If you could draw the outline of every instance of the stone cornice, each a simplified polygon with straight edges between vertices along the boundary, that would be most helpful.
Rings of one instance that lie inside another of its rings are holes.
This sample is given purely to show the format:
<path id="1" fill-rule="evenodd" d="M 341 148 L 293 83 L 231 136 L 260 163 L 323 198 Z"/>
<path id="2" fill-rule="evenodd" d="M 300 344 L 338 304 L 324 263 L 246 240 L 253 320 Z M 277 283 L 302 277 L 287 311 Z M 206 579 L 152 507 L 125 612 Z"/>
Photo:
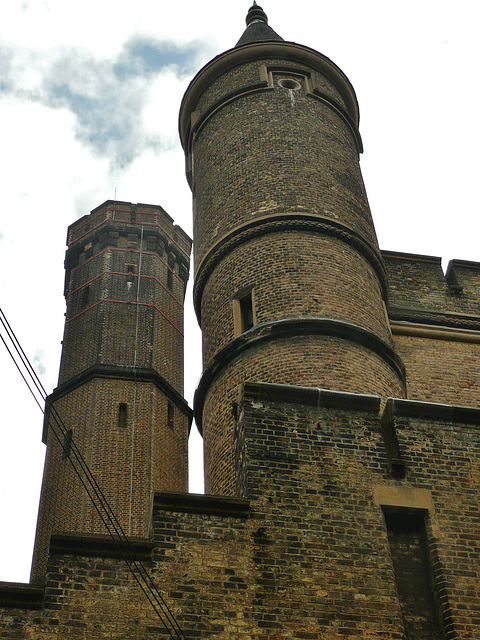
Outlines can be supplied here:
<path id="1" fill-rule="evenodd" d="M 301 386 L 267 383 L 256 383 L 248 382 L 243 385 L 244 396 L 250 396 L 256 399 L 280 403 L 294 403 L 319 408 L 331 408 L 348 411 L 360 411 L 378 414 L 380 406 L 380 397 L 375 395 L 361 394 Z"/>
<path id="2" fill-rule="evenodd" d="M 240 245 L 266 234 L 295 230 L 332 236 L 351 246 L 361 254 L 370 264 L 378 277 L 384 299 L 387 300 L 387 286 L 385 269 L 378 249 L 349 227 L 329 218 L 310 213 L 297 212 L 293 213 L 282 213 L 259 217 L 248 223 L 235 228 L 218 240 L 204 257 L 196 269 L 194 291 L 194 306 L 199 324 L 201 324 L 201 300 L 204 288 L 212 272 L 223 258 Z"/>
<path id="3" fill-rule="evenodd" d="M 480 331 L 480 316 L 474 315 L 461 314 L 453 312 L 445 312 L 434 310 L 430 310 L 412 307 L 402 307 L 393 305 L 388 307 L 388 314 L 392 324 L 395 323 L 406 322 L 413 324 L 431 326 L 442 327 L 454 329 L 462 329 L 472 331 Z"/>
<path id="4" fill-rule="evenodd" d="M 173 512 L 194 513 L 226 517 L 245 518 L 249 515 L 250 503 L 247 499 L 227 497 L 214 495 L 193 494 L 162 492 L 156 492 L 154 495 L 154 509 Z"/>
<path id="5" fill-rule="evenodd" d="M 393 336 L 398 335 L 422 338 L 460 342 L 475 344 L 480 344 L 480 331 L 464 329 L 458 329 L 446 326 L 439 326 L 424 324 L 396 321 L 391 321 L 390 325 Z"/>
<path id="6" fill-rule="evenodd" d="M 204 370 L 195 394 L 194 405 L 194 413 L 197 426 L 202 433 L 202 418 L 204 401 L 209 388 L 214 381 L 233 360 L 249 350 L 277 340 L 291 339 L 301 335 L 321 335 L 338 337 L 366 347 L 382 358 L 393 370 L 402 382 L 405 383 L 405 369 L 403 363 L 391 346 L 374 334 L 358 325 L 344 321 L 330 318 L 306 318 L 300 317 L 259 324 L 230 342 L 216 354 Z"/>
<path id="7" fill-rule="evenodd" d="M 132 553 L 136 560 L 147 561 L 151 560 L 151 554 L 154 547 L 154 541 L 141 538 L 128 537 L 128 548 L 121 542 L 117 543 L 110 536 L 100 535 L 78 534 L 53 534 L 50 539 L 50 554 L 63 555 L 109 558 L 124 558 L 126 553 L 129 557 Z"/>
<path id="8" fill-rule="evenodd" d="M 427 402 L 405 399 L 390 398 L 387 403 L 385 410 L 388 414 L 390 418 L 408 418 L 425 419 L 430 421 L 447 422 L 455 422 L 459 423 L 480 425 L 480 409 L 478 408 Z"/>
<path id="9" fill-rule="evenodd" d="M 132 367 L 124 367 L 116 365 L 97 364 L 92 366 L 55 388 L 47 398 L 45 415 L 44 428 L 42 438 L 43 442 L 46 443 L 48 424 L 48 408 L 52 403 L 74 390 L 96 378 L 122 380 L 133 382 L 152 383 L 166 395 L 188 418 L 190 429 L 193 417 L 193 412 L 182 395 L 155 370 L 138 368 L 134 370 Z"/>
<path id="10" fill-rule="evenodd" d="M 251 44 L 229 50 L 216 57 L 200 70 L 190 84 L 183 98 L 179 118 L 179 129 L 182 146 L 186 151 L 191 127 L 191 115 L 195 108 L 200 97 L 207 87 L 222 74 L 237 66 L 258 60 L 281 59 L 300 63 L 318 71 L 334 84 L 344 100 L 349 114 L 354 124 L 358 129 L 359 117 L 359 111 L 358 104 L 354 90 L 349 80 L 339 67 L 324 55 L 308 47 L 290 42 L 283 42 L 272 41 Z"/>
<path id="11" fill-rule="evenodd" d="M 44 588 L 39 586 L 34 586 L 30 584 L 7 582 L 0 582 L 0 607 L 15 609 L 39 610 L 43 608 L 44 592 Z"/>

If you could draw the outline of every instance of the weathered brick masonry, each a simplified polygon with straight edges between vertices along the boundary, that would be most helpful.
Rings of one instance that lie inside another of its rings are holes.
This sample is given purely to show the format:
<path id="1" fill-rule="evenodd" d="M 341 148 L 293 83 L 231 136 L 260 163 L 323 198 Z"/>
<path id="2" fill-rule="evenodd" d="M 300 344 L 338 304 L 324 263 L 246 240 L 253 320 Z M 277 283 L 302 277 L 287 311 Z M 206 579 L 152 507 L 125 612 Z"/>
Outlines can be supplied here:
<path id="1" fill-rule="evenodd" d="M 249 11 L 246 30 L 236 47 L 216 58 L 199 72 L 185 94 L 180 116 L 180 131 L 194 203 L 195 310 L 202 327 L 204 368 L 195 399 L 195 417 L 204 437 L 207 496 L 186 494 L 187 438 L 191 411 L 183 398 L 183 301 L 191 242 L 160 207 L 108 201 L 70 227 L 66 263 L 67 314 L 59 385 L 49 399 L 44 431 L 47 455 L 31 585 L 0 584 L 0 639 L 215 638 L 226 640 L 474 640 L 480 637 L 480 374 L 480 264 L 453 260 L 444 275 L 439 258 L 379 251 L 359 166 L 358 104 L 349 81 L 331 61 L 309 48 L 286 42 L 268 26 L 264 11 L 255 4 Z M 59 410 L 132 540 L 133 549 L 160 590 L 182 633 L 173 635 L 162 624 L 127 567 L 125 559 L 102 530 L 94 510 L 70 468 L 67 442 L 56 443 L 48 418 Z"/>
<path id="2" fill-rule="evenodd" d="M 403 623 L 384 514 L 415 513 L 424 520 L 433 599 L 412 623 L 414 638 L 473 638 L 478 627 L 477 603 L 480 596 L 476 570 L 478 543 L 472 521 L 480 512 L 478 492 L 471 480 L 478 472 L 480 410 L 456 411 L 450 407 L 400 400 L 389 407 L 384 419 L 395 432 L 405 469 L 404 479 L 392 478 L 379 408 L 379 397 L 264 384 L 246 385 L 238 414 L 236 434 L 236 474 L 239 499 L 156 493 L 152 537 L 138 546 L 187 637 L 256 638 L 374 638 L 405 639 Z M 109 557 L 108 545 L 93 539 L 90 551 L 86 539 L 54 538 L 49 562 L 43 609 L 29 612 L 19 609 L 11 615 L 12 627 L 0 637 L 120 637 L 127 638 L 168 637 L 143 601 L 137 587 L 120 559 Z M 423 631 L 429 619 L 445 636 Z M 17 635 L 27 623 L 31 636 Z M 38 602 L 38 594 L 32 590 L 30 603 Z"/>
<path id="3" fill-rule="evenodd" d="M 147 536 L 150 531 L 152 496 L 154 490 L 187 490 L 187 439 L 191 412 L 183 397 L 183 303 L 189 268 L 190 240 L 161 207 L 108 201 L 69 227 L 67 242 L 65 292 L 67 311 L 58 386 L 48 400 L 43 437 L 47 450 L 32 573 L 34 582 L 42 582 L 49 539 L 51 532 L 104 533 L 104 525 L 70 464 L 66 435 L 56 436 L 56 416 L 61 415 L 64 430 L 80 450 L 125 531 L 131 535 Z"/>

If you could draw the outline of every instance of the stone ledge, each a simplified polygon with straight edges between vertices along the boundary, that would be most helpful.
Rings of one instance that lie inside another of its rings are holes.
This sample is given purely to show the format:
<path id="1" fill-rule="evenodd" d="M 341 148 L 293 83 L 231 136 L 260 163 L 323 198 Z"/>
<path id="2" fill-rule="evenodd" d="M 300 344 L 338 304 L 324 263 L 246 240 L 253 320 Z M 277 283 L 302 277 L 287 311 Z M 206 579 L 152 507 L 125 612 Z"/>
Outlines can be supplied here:
<path id="1" fill-rule="evenodd" d="M 33 609 L 37 610 L 43 608 L 44 591 L 43 587 L 36 587 L 29 584 L 9 582 L 0 582 L 0 607 L 19 609 Z"/>
<path id="2" fill-rule="evenodd" d="M 128 555 L 134 554 L 136 560 L 148 561 L 151 560 L 151 554 L 154 547 L 153 541 L 140 538 L 127 538 L 129 544 L 124 553 L 110 536 L 104 535 L 74 534 L 52 534 L 50 541 L 50 554 L 63 554 L 79 556 L 106 558 L 124 558 L 126 553 Z"/>
<path id="3" fill-rule="evenodd" d="M 198 429 L 202 434 L 202 422 L 203 406 L 209 387 L 228 366 L 235 359 L 250 349 L 257 348 L 276 341 L 284 341 L 300 336 L 324 336 L 335 337 L 346 340 L 375 353 L 392 369 L 404 385 L 406 373 L 403 362 L 389 344 L 375 334 L 364 328 L 353 323 L 332 318 L 316 317 L 296 317 L 262 323 L 255 326 L 232 340 L 217 352 L 204 369 L 194 397 L 194 415 Z"/>
<path id="4" fill-rule="evenodd" d="M 46 445 L 49 422 L 49 413 L 51 404 L 64 396 L 74 390 L 96 378 L 122 380 L 136 382 L 149 383 L 153 384 L 169 398 L 187 417 L 190 431 L 193 419 L 193 411 L 189 406 L 185 399 L 165 378 L 152 368 L 137 368 L 114 365 L 95 364 L 56 387 L 47 398 L 46 402 L 44 427 L 42 436 L 42 440 Z"/>
<path id="5" fill-rule="evenodd" d="M 320 408 L 332 408 L 370 412 L 378 414 L 380 406 L 380 396 L 360 394 L 299 386 L 259 382 L 261 383 L 244 383 L 244 393 L 269 401 L 303 404 Z"/>
<path id="6" fill-rule="evenodd" d="M 447 327 L 459 330 L 461 329 L 480 332 L 480 316 L 424 309 L 418 307 L 396 306 L 389 306 L 388 311 L 389 318 L 392 324 L 395 323 L 406 322 L 418 325 L 427 325 L 433 327 Z"/>
<path id="7" fill-rule="evenodd" d="M 419 262 L 432 264 L 441 266 L 442 258 L 438 256 L 433 256 L 420 254 L 408 253 L 384 250 L 381 250 L 381 254 L 384 260 L 399 260 L 403 262 L 409 261 L 410 262 Z"/>
<path id="8" fill-rule="evenodd" d="M 412 323 L 405 321 L 399 321 L 391 320 L 390 324 L 391 330 L 393 335 L 409 336 L 428 339 L 461 342 L 472 344 L 480 344 L 480 332 L 475 330 L 458 328 L 448 326 L 432 325 L 417 323 Z"/>
<path id="9" fill-rule="evenodd" d="M 389 411 L 392 418 L 396 417 L 429 419 L 441 421 L 474 424 L 480 424 L 480 409 L 455 405 L 451 405 L 434 403 L 403 399 L 389 398 L 385 411 Z"/>
<path id="10" fill-rule="evenodd" d="M 245 518 L 249 515 L 250 503 L 247 499 L 227 497 L 215 495 L 193 494 L 156 492 L 154 496 L 154 509 L 177 512 L 192 513 L 225 517 Z"/>

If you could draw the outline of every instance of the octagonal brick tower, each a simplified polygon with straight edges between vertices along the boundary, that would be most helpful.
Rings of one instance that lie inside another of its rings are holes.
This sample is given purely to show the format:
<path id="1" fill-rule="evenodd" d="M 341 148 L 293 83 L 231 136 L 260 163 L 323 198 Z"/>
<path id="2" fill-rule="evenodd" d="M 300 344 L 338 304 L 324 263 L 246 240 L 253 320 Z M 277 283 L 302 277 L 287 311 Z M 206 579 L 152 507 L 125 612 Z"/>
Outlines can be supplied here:
<path id="1" fill-rule="evenodd" d="M 328 58 L 308 47 L 285 41 L 269 27 L 265 13 L 255 4 L 248 12 L 246 30 L 236 46 L 215 58 L 196 75 L 184 95 L 180 115 L 180 135 L 186 155 L 187 177 L 193 193 L 194 224 L 195 310 L 202 329 L 204 369 L 195 400 L 196 421 L 204 435 L 206 491 L 214 493 L 235 494 L 233 439 L 237 398 L 243 381 L 270 382 L 390 396 L 404 395 L 404 368 L 393 348 L 386 308 L 386 279 L 359 165 L 362 144 L 358 129 L 359 115 L 355 92 L 343 72 Z"/>
<path id="2" fill-rule="evenodd" d="M 191 240 L 160 206 L 109 200 L 69 226 L 67 242 L 65 289 L 67 308 L 58 386 L 47 400 L 43 439 L 47 447 L 32 570 L 32 582 L 43 582 L 51 534 L 95 535 L 106 534 L 106 529 L 70 462 L 72 442 L 77 446 L 125 533 L 135 537 L 149 537 L 154 491 L 186 491 L 188 476 L 187 444 L 191 412 L 183 396 L 183 302 L 188 275 Z M 61 419 L 63 436 L 58 426 Z"/>

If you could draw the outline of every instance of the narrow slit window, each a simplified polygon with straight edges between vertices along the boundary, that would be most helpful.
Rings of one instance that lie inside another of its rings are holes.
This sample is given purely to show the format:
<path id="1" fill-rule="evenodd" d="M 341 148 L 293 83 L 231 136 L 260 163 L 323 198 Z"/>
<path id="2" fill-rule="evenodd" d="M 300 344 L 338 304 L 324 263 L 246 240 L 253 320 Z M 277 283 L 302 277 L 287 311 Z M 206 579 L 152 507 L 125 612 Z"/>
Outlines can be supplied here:
<path id="1" fill-rule="evenodd" d="M 174 429 L 175 423 L 175 414 L 174 407 L 173 403 L 169 402 L 168 401 L 167 410 L 167 422 L 168 426 L 172 429 Z"/>
<path id="2" fill-rule="evenodd" d="M 89 303 L 90 299 L 90 287 L 91 286 L 87 285 L 82 289 L 81 296 L 81 306 L 82 308 L 86 307 Z"/>
<path id="3" fill-rule="evenodd" d="M 170 291 L 173 289 L 173 273 L 171 268 L 169 266 L 167 273 L 167 286 Z"/>
<path id="4" fill-rule="evenodd" d="M 254 307 L 253 290 L 251 289 L 245 293 L 245 290 L 234 298 L 233 303 L 234 325 L 234 330 L 235 336 L 237 336 L 252 328 L 255 323 Z"/>
<path id="5" fill-rule="evenodd" d="M 126 428 L 127 424 L 127 404 L 125 403 L 120 403 L 118 407 L 118 427 L 121 428 Z"/>
<path id="6" fill-rule="evenodd" d="M 71 429 L 64 432 L 64 435 L 62 447 L 62 459 L 66 459 L 70 456 L 73 434 L 73 430 Z"/>
<path id="7" fill-rule="evenodd" d="M 168 256 L 167 271 L 167 286 L 170 291 L 174 290 L 173 289 L 174 268 L 175 264 L 175 256 L 171 254 Z"/>
<path id="8" fill-rule="evenodd" d="M 126 281 L 127 279 L 127 287 L 129 291 L 132 287 L 134 282 L 135 266 L 136 265 L 131 264 L 127 264 L 125 265 L 127 276 Z"/>
<path id="9" fill-rule="evenodd" d="M 246 331 L 253 327 L 254 322 L 253 315 L 253 307 L 252 294 L 250 291 L 246 296 L 242 297 L 239 301 L 241 321 L 242 332 Z"/>

